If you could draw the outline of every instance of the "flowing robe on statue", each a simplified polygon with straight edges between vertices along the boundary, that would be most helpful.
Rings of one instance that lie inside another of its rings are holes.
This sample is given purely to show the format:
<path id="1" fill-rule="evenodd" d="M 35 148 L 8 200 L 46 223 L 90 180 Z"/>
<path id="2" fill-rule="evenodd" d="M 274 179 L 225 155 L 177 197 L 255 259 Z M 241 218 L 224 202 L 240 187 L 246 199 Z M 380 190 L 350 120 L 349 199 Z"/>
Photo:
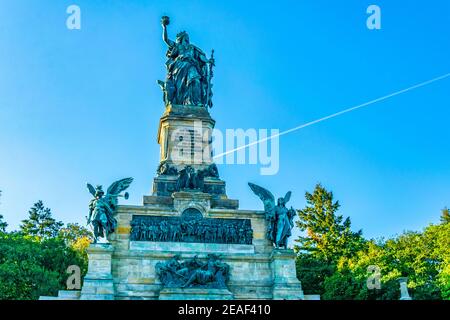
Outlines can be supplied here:
<path id="1" fill-rule="evenodd" d="M 288 210 L 287 208 L 283 206 L 283 207 L 278 206 L 277 205 L 275 215 L 276 213 L 276 237 L 275 239 L 276 245 L 281 246 L 286 246 L 287 239 L 291 236 L 291 228 L 292 230 L 291 222 L 289 218 Z"/>
<path id="2" fill-rule="evenodd" d="M 94 232 L 101 236 L 107 236 L 105 235 L 115 231 L 117 225 L 117 221 L 113 216 L 110 208 L 110 204 L 106 198 L 104 197 L 97 199 L 93 199 L 89 205 L 92 211 L 92 221 L 94 228 L 98 229 Z"/>
<path id="3" fill-rule="evenodd" d="M 166 62 L 167 72 L 167 89 L 169 93 L 169 99 L 173 104 L 192 105 L 199 105 L 205 102 L 206 92 L 206 77 L 207 69 L 206 62 L 207 60 L 205 54 L 198 48 L 190 44 L 187 45 L 175 44 L 167 51 L 168 61 Z"/>

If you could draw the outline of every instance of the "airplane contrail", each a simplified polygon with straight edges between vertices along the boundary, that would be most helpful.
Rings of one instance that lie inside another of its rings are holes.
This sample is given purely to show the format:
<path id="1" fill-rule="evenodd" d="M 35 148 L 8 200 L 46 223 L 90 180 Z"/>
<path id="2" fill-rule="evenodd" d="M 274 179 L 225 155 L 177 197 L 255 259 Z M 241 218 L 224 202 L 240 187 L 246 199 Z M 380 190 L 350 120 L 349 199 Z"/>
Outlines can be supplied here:
<path id="1" fill-rule="evenodd" d="M 407 92 L 430 84 L 440 80 L 442 80 L 450 76 L 450 73 L 448 73 L 437 77 L 420 83 L 398 91 L 389 94 L 355 106 L 351 107 L 330 115 L 324 117 L 292 128 L 259 140 L 250 143 L 222 153 L 217 155 L 212 158 L 214 159 L 219 158 L 224 156 L 260 143 L 301 129 L 323 121 L 339 116 L 376 103 L 390 98 Z"/>

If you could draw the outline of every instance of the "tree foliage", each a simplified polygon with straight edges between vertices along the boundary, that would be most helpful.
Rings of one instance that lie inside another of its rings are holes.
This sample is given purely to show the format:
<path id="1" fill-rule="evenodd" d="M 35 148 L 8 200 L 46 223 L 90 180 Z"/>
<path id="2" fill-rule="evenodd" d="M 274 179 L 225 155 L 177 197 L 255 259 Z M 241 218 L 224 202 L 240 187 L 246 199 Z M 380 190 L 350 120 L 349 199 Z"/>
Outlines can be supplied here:
<path id="1" fill-rule="evenodd" d="M 448 221 L 448 211 L 443 210 L 441 218 L 442 223 L 438 225 L 430 225 L 421 232 L 406 232 L 393 238 L 367 241 L 363 239 L 361 231 L 352 233 L 350 220 L 336 215 L 339 205 L 338 201 L 333 201 L 333 195 L 318 184 L 313 193 L 306 193 L 307 207 L 298 211 L 300 220 L 297 224 L 301 231 L 306 231 L 306 236 L 299 237 L 298 241 L 297 273 L 306 293 L 321 294 L 323 299 L 347 300 L 351 299 L 372 300 L 397 300 L 400 296 L 398 277 L 408 277 L 408 288 L 414 300 L 450 299 L 450 225 Z M 366 283 L 373 274 L 370 270 L 371 265 L 379 268 L 381 289 L 371 288 Z"/>
<path id="2" fill-rule="evenodd" d="M 65 227 L 60 229 L 58 237 L 64 240 L 67 246 L 68 246 L 77 252 L 84 263 L 80 266 L 83 273 L 87 273 L 87 264 L 88 262 L 87 249 L 94 239 L 93 234 L 91 231 L 84 227 L 78 224 L 70 223 Z"/>
<path id="3" fill-rule="evenodd" d="M 0 214 L 0 232 L 5 232 L 8 225 L 6 221 L 5 222 L 4 218 L 2 214 Z M 0 189 L 0 197 L 1 199 L 2 192 Z M 0 203 L 1 205 L 1 201 Z"/>
<path id="4" fill-rule="evenodd" d="M 5 233 L 0 234 L 0 300 L 11 299 L 18 300 L 33 299 L 37 299 L 42 295 L 49 295 L 56 296 L 59 289 L 65 289 L 67 277 L 66 271 L 69 265 L 85 266 L 86 262 L 79 253 L 70 247 L 66 246 L 64 239 L 59 238 L 47 239 L 39 241 L 35 238 L 27 237 L 18 232 L 9 234 Z"/>
<path id="5" fill-rule="evenodd" d="M 340 206 L 339 201 L 334 201 L 332 192 L 327 191 L 321 184 L 317 184 L 313 193 L 306 192 L 305 196 L 307 203 L 306 207 L 298 212 L 299 219 L 296 223 L 297 227 L 302 231 L 306 231 L 306 236 L 301 236 L 295 241 L 299 244 L 295 247 L 298 251 L 312 254 L 316 258 L 321 259 L 329 263 L 335 262 L 342 256 L 351 256 L 363 246 L 364 242 L 362 235 L 362 231 L 354 232 L 351 229 L 351 222 L 349 216 L 345 219 L 340 215 L 336 214 Z"/>
<path id="6" fill-rule="evenodd" d="M 76 223 L 69 223 L 64 227 L 59 230 L 58 236 L 64 239 L 69 245 L 73 246 L 75 245 L 81 240 L 87 239 L 88 241 L 92 241 L 93 239 L 93 235 L 91 231 L 84 227 Z"/>
<path id="7" fill-rule="evenodd" d="M 450 211 L 446 206 L 443 210 L 442 208 L 441 218 L 441 222 L 444 223 L 449 223 L 450 221 Z"/>
<path id="8" fill-rule="evenodd" d="M 20 228 L 23 234 L 36 237 L 40 239 L 48 239 L 53 238 L 57 236 L 63 224 L 61 221 L 56 221 L 52 216 L 51 210 L 48 208 L 46 208 L 40 199 L 29 211 L 29 218 L 22 221 Z"/>
<path id="9" fill-rule="evenodd" d="M 3 215 L 0 214 L 0 232 L 6 232 L 6 229 L 8 225 L 6 221 L 4 221 L 4 219 Z"/>
<path id="10" fill-rule="evenodd" d="M 365 249 L 358 252 L 355 256 L 348 258 L 344 257 L 340 259 L 335 273 L 324 281 L 324 299 L 334 299 L 342 297 L 342 293 L 348 286 L 349 277 L 352 279 L 355 288 L 354 292 L 346 292 L 345 299 L 371 299 L 382 300 L 391 299 L 396 300 L 400 297 L 398 278 L 408 276 L 408 287 L 413 299 L 418 300 L 450 299 L 449 293 L 450 275 L 449 271 L 450 247 L 449 239 L 450 229 L 447 224 L 429 226 L 422 232 L 406 232 L 397 237 L 377 242 L 370 241 Z M 367 280 L 371 273 L 367 271 L 369 266 L 377 266 L 380 270 L 381 289 L 367 289 Z"/>
<path id="11" fill-rule="evenodd" d="M 338 260 L 342 257 L 350 257 L 364 246 L 364 240 L 362 237 L 362 231 L 353 232 L 351 229 L 351 223 L 350 219 L 337 214 L 340 205 L 338 201 L 334 201 L 332 192 L 327 191 L 321 184 L 317 184 L 312 194 L 306 191 L 305 196 L 307 203 L 305 208 L 297 211 L 299 219 L 296 223 L 297 227 L 306 234 L 295 240 L 297 244 L 293 247 L 298 254 L 297 261 L 297 274 L 301 282 L 306 293 L 317 294 L 324 294 L 324 281 L 336 272 L 336 265 Z"/>
<path id="12" fill-rule="evenodd" d="M 56 296 L 58 291 L 66 288 L 66 282 L 69 275 L 65 272 L 70 265 L 76 265 L 80 267 L 83 275 L 87 273 L 87 259 L 86 248 L 91 243 L 92 235 L 89 230 L 76 224 L 69 224 L 65 227 L 59 222 L 52 218 L 50 210 L 43 205 L 42 201 L 38 201 L 29 212 L 29 219 L 23 221 L 20 232 L 0 232 L 0 300 L 20 300 L 37 299 L 43 295 Z"/>

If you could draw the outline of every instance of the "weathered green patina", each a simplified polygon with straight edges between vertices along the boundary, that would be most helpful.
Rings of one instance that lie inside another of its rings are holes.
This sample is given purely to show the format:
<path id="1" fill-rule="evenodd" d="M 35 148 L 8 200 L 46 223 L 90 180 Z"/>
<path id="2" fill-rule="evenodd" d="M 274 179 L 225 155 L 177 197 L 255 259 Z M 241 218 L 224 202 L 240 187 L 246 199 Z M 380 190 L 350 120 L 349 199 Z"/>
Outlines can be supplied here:
<path id="1" fill-rule="evenodd" d="M 191 44 L 188 33 L 184 31 L 177 34 L 175 42 L 169 39 L 167 31 L 167 27 L 171 21 L 168 16 L 163 16 L 161 22 L 163 29 L 163 41 L 167 44 L 168 48 L 166 55 L 168 59 L 166 62 L 167 74 L 165 81 L 158 80 L 158 83 L 163 91 L 163 99 L 166 105 L 172 104 L 179 105 L 188 105 L 212 107 L 212 86 L 211 81 L 213 74 L 212 68 L 215 64 L 213 56 L 214 51 L 212 51 L 210 59 L 207 59 L 205 53 L 199 48 Z"/>
<path id="2" fill-rule="evenodd" d="M 92 225 L 94 233 L 94 243 L 98 242 L 98 238 L 107 238 L 107 236 L 115 231 L 117 225 L 117 221 L 114 217 L 115 211 L 118 204 L 118 198 L 121 197 L 128 199 L 128 192 L 121 196 L 121 193 L 127 189 L 133 180 L 133 178 L 126 178 L 115 182 L 107 189 L 107 193 L 105 194 L 101 185 L 100 185 L 95 188 L 89 183 L 87 185 L 89 192 L 95 197 L 90 201 L 89 208 L 89 215 L 87 218 L 87 223 Z"/>
<path id="3" fill-rule="evenodd" d="M 266 217 L 268 221 L 267 238 L 269 240 L 278 248 L 283 248 L 287 249 L 287 244 L 288 240 L 291 235 L 291 231 L 294 225 L 293 223 L 293 219 L 296 214 L 294 208 L 288 209 L 286 207 L 286 203 L 290 200 L 291 194 L 290 190 L 284 197 L 280 197 L 275 206 L 275 198 L 271 192 L 264 188 L 249 182 L 249 185 L 253 192 L 263 201 Z"/>

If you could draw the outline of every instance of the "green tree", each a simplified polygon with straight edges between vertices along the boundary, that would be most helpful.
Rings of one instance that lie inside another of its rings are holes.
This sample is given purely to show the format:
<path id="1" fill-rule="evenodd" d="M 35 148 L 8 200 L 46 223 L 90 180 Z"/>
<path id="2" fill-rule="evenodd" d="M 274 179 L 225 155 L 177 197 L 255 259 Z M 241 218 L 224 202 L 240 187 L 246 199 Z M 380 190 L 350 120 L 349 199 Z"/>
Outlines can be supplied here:
<path id="1" fill-rule="evenodd" d="M 6 232 L 6 227 L 7 229 L 8 224 L 4 219 L 3 215 L 0 214 L 0 232 Z"/>
<path id="2" fill-rule="evenodd" d="M 92 232 L 86 228 L 75 223 L 68 223 L 67 226 L 61 229 L 58 236 L 65 241 L 66 245 L 68 246 L 78 254 L 78 257 L 84 262 L 80 266 L 82 272 L 84 275 L 87 271 L 88 260 L 87 249 L 92 242 L 94 238 Z"/>
<path id="3" fill-rule="evenodd" d="M 296 260 L 296 271 L 298 279 L 302 282 L 302 288 L 305 294 L 317 294 L 324 295 L 324 282 L 327 277 L 331 275 L 335 272 L 335 265 L 331 264 L 323 259 L 317 258 L 311 254 L 305 253 L 298 253 Z"/>
<path id="4" fill-rule="evenodd" d="M 350 257 L 363 247 L 365 242 L 362 236 L 362 231 L 354 232 L 351 229 L 351 222 L 349 217 L 344 220 L 343 216 L 336 214 L 340 206 L 338 201 L 334 201 L 332 192 L 327 191 L 321 184 L 317 184 L 312 194 L 307 191 L 305 195 L 307 203 L 305 208 L 297 211 L 299 219 L 295 224 L 300 230 L 306 232 L 305 236 L 301 236 L 295 240 L 297 243 L 294 248 L 298 254 L 296 262 L 297 274 L 301 282 L 306 293 L 324 294 L 324 281 L 336 271 L 336 267 L 338 260 L 342 257 Z"/>
<path id="5" fill-rule="evenodd" d="M 87 239 L 92 241 L 93 239 L 93 235 L 91 231 L 84 227 L 76 223 L 68 223 L 65 227 L 61 228 L 58 233 L 58 236 L 64 239 L 69 245 L 73 245 L 79 241 L 80 239 L 87 238 Z"/>
<path id="6" fill-rule="evenodd" d="M 441 218 L 441 222 L 444 223 L 449 223 L 450 221 L 450 211 L 446 206 L 443 210 L 442 208 Z"/>
<path id="7" fill-rule="evenodd" d="M 399 298 L 399 285 L 397 280 L 402 274 L 400 271 L 392 267 L 399 263 L 392 258 L 386 255 L 385 246 L 385 241 L 381 240 L 377 242 L 372 240 L 366 243 L 365 248 L 359 251 L 352 257 L 343 257 L 338 261 L 335 273 L 324 280 L 324 293 L 323 298 L 327 300 L 395 300 Z M 369 266 L 374 266 L 381 272 L 379 280 L 382 288 L 369 288 L 367 282 L 370 276 L 374 276 L 373 272 L 370 271 Z"/>
<path id="8" fill-rule="evenodd" d="M 342 257 L 339 261 L 335 272 L 324 279 L 324 299 L 356 299 L 397 300 L 400 296 L 398 278 L 404 276 L 408 276 L 408 287 L 413 299 L 418 300 L 450 299 L 450 223 L 436 225 L 430 225 L 421 232 L 405 232 L 399 236 L 386 240 L 376 241 L 369 241 L 365 247 L 350 258 Z M 369 265 L 379 267 L 380 273 L 381 289 L 369 289 L 366 284 L 368 277 L 372 275 L 368 270 Z"/>
<path id="9" fill-rule="evenodd" d="M 297 242 L 296 249 L 300 252 L 311 253 L 316 257 L 324 260 L 330 263 L 335 262 L 342 256 L 349 257 L 362 248 L 364 241 L 361 230 L 354 232 L 351 229 L 351 222 L 349 216 L 344 220 L 343 216 L 335 214 L 340 206 L 339 202 L 333 200 L 333 193 L 326 190 L 321 184 L 317 184 L 312 194 L 307 191 L 305 195 L 307 203 L 305 208 L 298 211 L 299 220 L 295 223 L 299 229 L 306 232 L 306 236 L 301 236 L 295 241 Z"/>
<path id="10" fill-rule="evenodd" d="M 424 231 L 423 241 L 430 244 L 427 254 L 427 258 L 433 269 L 435 277 L 432 282 L 437 286 L 443 299 L 450 300 L 450 223 L 440 223 L 442 224 L 428 226 Z"/>
<path id="11" fill-rule="evenodd" d="M 6 232 L 6 229 L 8 225 L 6 221 L 4 221 L 4 218 L 2 214 L 0 214 L 0 232 Z M 0 197 L 1 199 L 2 192 L 0 189 Z M 1 205 L 1 201 L 0 203 Z"/>
<path id="12" fill-rule="evenodd" d="M 4 233 L 0 234 L 0 300 L 8 299 L 13 300 L 37 299 L 42 295 L 49 295 L 53 296 L 57 295 L 58 290 L 65 288 L 68 275 L 66 271 L 69 265 L 77 265 L 81 267 L 85 267 L 85 262 L 76 251 L 66 245 L 64 240 L 58 237 L 49 239 L 38 240 L 37 238 L 26 236 L 19 232 L 13 232 L 8 234 Z"/>
<path id="13" fill-rule="evenodd" d="M 20 231 L 8 233 L 0 232 L 0 300 L 9 299 L 13 300 L 36 299 L 43 295 L 57 296 L 58 290 L 66 289 L 66 282 L 69 275 L 65 272 L 69 265 L 76 265 L 80 267 L 82 276 L 86 274 L 88 261 L 86 250 L 92 239 L 92 233 L 87 229 L 77 224 L 70 223 L 63 229 L 63 223 L 55 220 L 52 216 L 50 209 L 44 207 L 43 201 L 39 201 L 29 210 L 29 219 L 23 220 Z"/>
<path id="14" fill-rule="evenodd" d="M 40 239 L 47 239 L 56 237 L 58 235 L 59 231 L 64 224 L 60 221 L 56 221 L 52 216 L 51 210 L 48 208 L 46 208 L 40 199 L 29 211 L 29 218 L 22 221 L 22 225 L 20 227 L 22 233 L 26 235 L 36 237 Z"/>

